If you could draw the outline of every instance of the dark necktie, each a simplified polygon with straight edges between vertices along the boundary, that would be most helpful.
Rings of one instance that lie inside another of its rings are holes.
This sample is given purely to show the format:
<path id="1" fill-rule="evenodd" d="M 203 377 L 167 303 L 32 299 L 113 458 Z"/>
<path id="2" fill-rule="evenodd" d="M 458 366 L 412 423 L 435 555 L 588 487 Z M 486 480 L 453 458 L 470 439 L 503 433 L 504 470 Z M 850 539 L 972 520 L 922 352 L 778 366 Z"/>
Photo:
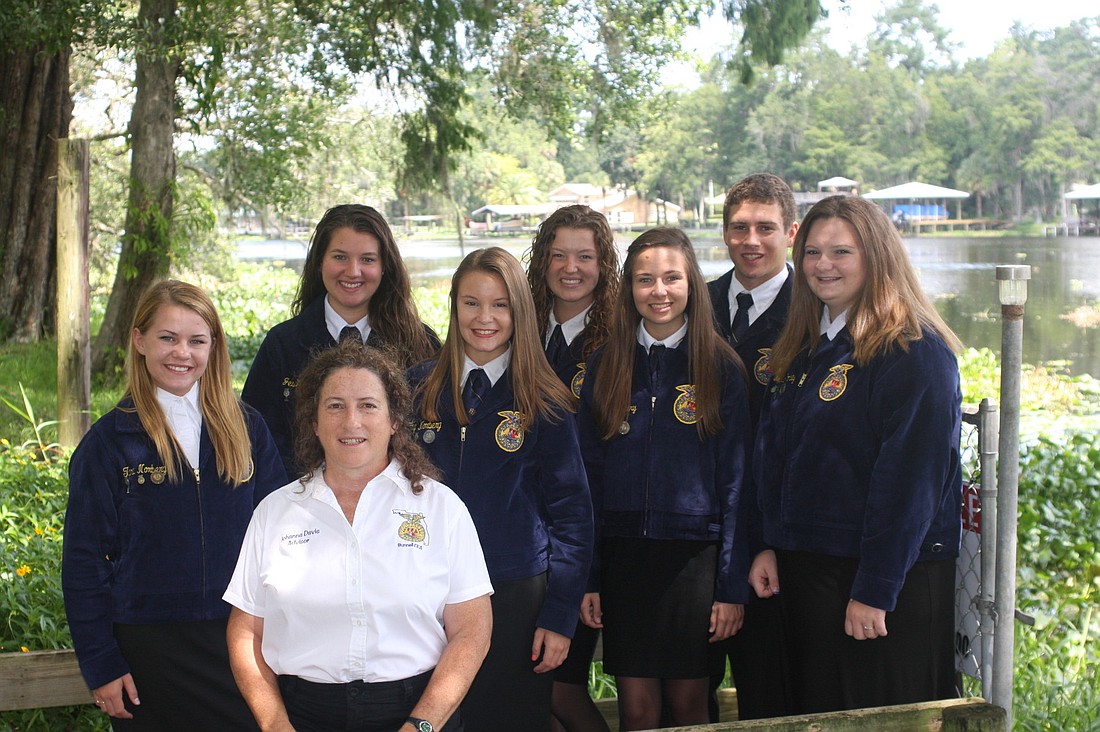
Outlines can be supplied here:
<path id="1" fill-rule="evenodd" d="M 546 349 L 547 361 L 556 368 L 564 354 L 567 347 L 561 325 L 557 324 L 554 329 Z"/>
<path id="2" fill-rule="evenodd" d="M 731 343 L 736 344 L 740 342 L 744 337 L 749 327 L 749 310 L 753 304 L 753 300 L 752 295 L 748 292 L 742 292 L 736 295 L 737 311 L 733 319 L 731 329 Z"/>
<path id="3" fill-rule="evenodd" d="M 649 354 L 649 360 L 651 383 L 655 384 L 659 382 L 661 361 L 667 349 L 665 345 L 659 344 L 655 344 L 650 347 Z"/>
<path id="4" fill-rule="evenodd" d="M 346 326 L 341 330 L 339 338 L 340 343 L 350 339 L 362 343 L 362 335 L 360 330 L 354 326 Z"/>
<path id="5" fill-rule="evenodd" d="M 484 370 L 480 369 L 473 369 L 469 374 L 466 381 L 463 392 L 463 401 L 468 416 L 472 417 L 476 412 L 483 398 L 490 387 L 489 380 Z"/>

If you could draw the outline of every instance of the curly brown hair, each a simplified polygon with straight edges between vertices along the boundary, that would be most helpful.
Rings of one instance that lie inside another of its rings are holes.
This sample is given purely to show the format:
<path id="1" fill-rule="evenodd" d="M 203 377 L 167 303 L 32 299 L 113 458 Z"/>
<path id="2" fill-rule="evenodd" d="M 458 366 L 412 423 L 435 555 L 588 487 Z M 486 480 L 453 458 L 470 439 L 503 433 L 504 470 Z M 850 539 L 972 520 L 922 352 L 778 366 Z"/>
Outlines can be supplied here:
<path id="1" fill-rule="evenodd" d="M 610 334 L 620 282 L 619 261 L 613 233 L 605 215 L 585 205 L 568 205 L 555 210 L 538 228 L 526 257 L 528 265 L 527 277 L 534 301 L 541 339 L 545 341 L 549 316 L 554 304 L 554 296 L 546 281 L 546 273 L 549 266 L 552 245 L 559 228 L 585 229 L 592 232 L 595 240 L 599 278 L 593 294 L 594 301 L 587 320 L 585 350 L 581 357 L 586 358 L 607 340 Z"/>
<path id="2" fill-rule="evenodd" d="M 307 474 L 301 478 L 302 483 L 308 482 L 321 467 L 325 458 L 323 447 L 314 430 L 317 420 L 321 391 L 330 376 L 341 369 L 360 369 L 375 374 L 382 383 L 391 419 L 399 427 L 389 440 L 389 457 L 399 462 L 415 494 L 422 492 L 422 478 L 441 479 L 438 471 L 413 437 L 411 431 L 403 428 L 412 421 L 412 396 L 403 372 L 397 365 L 388 349 L 367 347 L 357 340 L 347 339 L 333 348 L 326 349 L 314 355 L 299 377 L 296 392 L 295 419 L 296 434 L 295 455 L 299 464 L 307 467 Z"/>

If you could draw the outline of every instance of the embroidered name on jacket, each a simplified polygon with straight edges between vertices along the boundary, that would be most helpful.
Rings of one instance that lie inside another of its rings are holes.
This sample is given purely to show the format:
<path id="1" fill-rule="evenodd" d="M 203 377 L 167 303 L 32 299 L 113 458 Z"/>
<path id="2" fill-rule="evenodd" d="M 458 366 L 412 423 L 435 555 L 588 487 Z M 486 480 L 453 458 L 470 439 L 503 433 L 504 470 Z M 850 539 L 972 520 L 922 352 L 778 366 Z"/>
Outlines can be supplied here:
<path id="1" fill-rule="evenodd" d="M 136 483 L 143 486 L 147 480 L 154 484 L 159 485 L 165 482 L 167 471 L 164 465 L 156 466 L 140 463 L 136 468 L 125 466 L 122 469 L 123 478 L 128 486 L 131 478 L 135 478 Z"/>
<path id="2" fill-rule="evenodd" d="M 697 423 L 695 388 L 694 383 L 676 386 L 677 391 L 681 392 L 673 404 L 673 413 L 677 420 L 686 425 L 692 425 Z"/>
<path id="3" fill-rule="evenodd" d="M 515 452 L 522 447 L 524 439 L 520 412 L 508 410 L 497 413 L 505 419 L 495 428 L 495 440 L 498 447 L 507 452 Z"/>
<path id="4" fill-rule="evenodd" d="M 823 381 L 819 389 L 819 397 L 824 401 L 829 402 L 835 400 L 843 395 L 848 383 L 847 376 L 847 372 L 855 366 L 853 364 L 839 364 L 830 368 L 829 372 Z"/>
<path id="5" fill-rule="evenodd" d="M 403 519 L 397 530 L 398 539 L 403 540 L 398 543 L 398 547 L 409 547 L 422 548 L 429 544 L 428 530 L 423 522 L 425 518 L 424 514 L 405 511 L 393 508 L 392 513 Z"/>

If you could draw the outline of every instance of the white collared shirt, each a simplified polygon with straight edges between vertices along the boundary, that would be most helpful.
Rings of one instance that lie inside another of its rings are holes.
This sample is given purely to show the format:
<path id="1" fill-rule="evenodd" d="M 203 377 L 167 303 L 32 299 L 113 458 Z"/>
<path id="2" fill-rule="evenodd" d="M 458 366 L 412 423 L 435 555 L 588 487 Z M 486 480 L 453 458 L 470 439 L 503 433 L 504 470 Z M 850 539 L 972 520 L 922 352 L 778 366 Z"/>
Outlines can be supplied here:
<path id="1" fill-rule="evenodd" d="M 443 622 L 444 607 L 493 593 L 476 530 L 465 505 L 448 487 L 425 477 L 421 494 L 414 494 L 398 463 L 392 463 L 365 486 L 350 525 L 319 470 L 308 483 L 293 482 L 263 500 L 251 519 L 235 570 L 223 600 L 263 620 L 262 656 L 276 674 L 291 674 L 317 683 L 376 682 L 409 678 L 434 667 L 447 643 Z"/>
<path id="2" fill-rule="evenodd" d="M 732 277 L 728 294 L 731 323 L 736 314 L 738 308 L 736 297 L 742 292 L 750 292 L 753 298 L 753 303 L 748 312 L 748 321 L 750 325 L 754 322 L 773 304 L 789 275 L 787 268 L 785 265 L 776 275 L 751 290 L 746 289 L 735 276 Z"/>
<path id="3" fill-rule="evenodd" d="M 831 342 L 846 325 L 848 309 L 844 311 L 834 320 L 830 320 L 828 307 L 824 306 L 822 310 L 822 315 L 819 327 L 819 334 L 826 336 Z"/>
<path id="4" fill-rule="evenodd" d="M 468 355 L 464 355 L 464 364 L 459 386 L 460 392 L 463 387 L 470 372 L 475 369 L 483 369 L 490 381 L 490 385 L 495 385 L 508 368 L 510 364 L 512 349 L 512 345 L 509 344 L 507 350 L 502 354 L 484 365 L 477 365 Z"/>
<path id="5" fill-rule="evenodd" d="M 327 294 L 324 301 L 324 307 L 326 327 L 335 342 L 340 343 L 340 334 L 344 327 L 351 326 L 358 328 L 361 334 L 364 344 L 371 333 L 371 327 L 369 323 L 369 316 L 365 316 L 354 323 L 347 323 L 342 316 L 337 313 L 331 305 Z"/>
<path id="6" fill-rule="evenodd" d="M 168 426 L 175 437 L 191 467 L 199 467 L 199 450 L 202 422 L 202 415 L 199 405 L 199 381 L 196 381 L 185 396 L 177 396 L 158 387 L 156 389 L 156 397 L 165 415 Z"/>
<path id="7" fill-rule="evenodd" d="M 567 345 L 572 343 L 575 338 L 583 331 L 587 324 L 589 314 L 593 306 L 591 304 L 575 316 L 561 323 L 558 322 L 552 310 L 549 315 L 549 323 L 544 344 L 544 349 L 548 346 L 556 325 L 561 325 L 564 338 Z"/>
<path id="8" fill-rule="evenodd" d="M 688 320 L 685 315 L 685 322 L 677 331 L 667 338 L 662 340 L 657 340 L 644 329 L 644 320 L 639 322 L 637 333 L 637 341 L 641 345 L 648 351 L 654 345 L 660 344 L 670 348 L 676 348 L 686 336 L 688 329 Z"/>

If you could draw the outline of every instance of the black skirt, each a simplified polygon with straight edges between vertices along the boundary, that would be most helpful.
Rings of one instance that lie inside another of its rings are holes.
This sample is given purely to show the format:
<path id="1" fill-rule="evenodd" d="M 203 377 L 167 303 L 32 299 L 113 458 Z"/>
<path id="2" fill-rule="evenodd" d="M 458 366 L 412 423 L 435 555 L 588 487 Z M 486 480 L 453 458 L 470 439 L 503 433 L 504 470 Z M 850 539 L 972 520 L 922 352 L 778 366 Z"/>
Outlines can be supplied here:
<path id="1" fill-rule="evenodd" d="M 258 727 L 235 683 L 229 664 L 226 637 L 227 620 L 218 620 L 142 625 L 115 625 L 115 636 L 123 655 L 130 667 L 141 705 L 133 706 L 123 693 L 126 708 L 133 714 L 133 720 L 111 719 L 115 732 L 145 730 L 152 732 L 196 732 L 200 730 L 257 731 Z"/>
<path id="2" fill-rule="evenodd" d="M 670 679 L 693 679 L 708 677 L 710 615 L 713 604 L 718 545 L 713 542 L 615 538 L 604 540 L 601 563 L 601 601 L 603 612 L 604 670 L 616 676 Z"/>

